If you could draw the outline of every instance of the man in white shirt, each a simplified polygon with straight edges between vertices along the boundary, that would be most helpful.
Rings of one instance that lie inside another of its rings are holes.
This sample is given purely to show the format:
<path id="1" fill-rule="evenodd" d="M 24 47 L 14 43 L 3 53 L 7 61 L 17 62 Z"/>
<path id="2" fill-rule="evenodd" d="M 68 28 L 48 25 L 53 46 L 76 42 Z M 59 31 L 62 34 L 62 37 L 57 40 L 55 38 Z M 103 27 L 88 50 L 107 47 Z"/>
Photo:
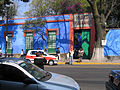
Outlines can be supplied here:
<path id="1" fill-rule="evenodd" d="M 2 57 L 2 48 L 0 48 L 0 57 Z"/>
<path id="2" fill-rule="evenodd" d="M 69 53 L 69 58 L 70 56 L 69 60 L 69 64 L 72 65 L 73 61 L 73 58 L 74 50 L 72 50 L 72 47 Z"/>

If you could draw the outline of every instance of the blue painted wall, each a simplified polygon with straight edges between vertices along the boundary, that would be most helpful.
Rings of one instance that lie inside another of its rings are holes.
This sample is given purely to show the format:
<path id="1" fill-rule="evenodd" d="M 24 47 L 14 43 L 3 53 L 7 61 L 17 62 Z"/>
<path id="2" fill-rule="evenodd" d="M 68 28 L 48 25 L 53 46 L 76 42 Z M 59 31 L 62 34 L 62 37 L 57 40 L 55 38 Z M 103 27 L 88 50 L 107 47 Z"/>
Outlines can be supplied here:
<path id="1" fill-rule="evenodd" d="M 112 29 L 107 33 L 106 38 L 107 42 L 105 47 L 104 48 L 104 55 L 107 56 L 120 56 L 120 29 Z"/>
<path id="2" fill-rule="evenodd" d="M 59 31 L 58 32 L 56 43 L 56 47 L 60 47 L 60 53 L 68 53 L 69 49 L 69 21 L 64 21 L 66 22 L 49 22 L 45 24 L 47 25 L 44 25 L 48 28 L 47 29 L 54 29 L 58 28 Z M 23 49 L 25 54 L 25 39 L 23 30 L 22 27 L 21 29 L 22 25 L 9 25 L 8 27 L 8 31 L 12 31 L 14 32 L 14 36 L 12 40 L 13 54 L 20 54 L 22 48 Z M 35 36 L 33 38 L 33 49 L 37 49 L 38 48 L 43 49 L 44 47 L 44 42 L 40 36 L 36 33 L 35 32 Z M 5 52 L 5 42 L 4 33 L 6 30 L 6 26 L 0 26 L 0 47 L 2 48 L 3 52 L 4 54 Z M 69 15 L 64 15 L 59 16 L 53 16 L 43 17 L 41 18 L 48 20 L 46 21 L 55 20 L 62 20 L 69 19 Z M 25 19 L 21 19 L 9 20 L 9 24 L 14 23 L 23 23 L 26 21 L 24 20 L 33 19 L 37 19 L 35 18 L 27 18 Z M 46 30 L 46 28 L 44 28 L 44 36 L 46 39 L 47 41 Z M 0 24 L 5 24 L 6 22 L 4 21 L 0 21 Z"/>

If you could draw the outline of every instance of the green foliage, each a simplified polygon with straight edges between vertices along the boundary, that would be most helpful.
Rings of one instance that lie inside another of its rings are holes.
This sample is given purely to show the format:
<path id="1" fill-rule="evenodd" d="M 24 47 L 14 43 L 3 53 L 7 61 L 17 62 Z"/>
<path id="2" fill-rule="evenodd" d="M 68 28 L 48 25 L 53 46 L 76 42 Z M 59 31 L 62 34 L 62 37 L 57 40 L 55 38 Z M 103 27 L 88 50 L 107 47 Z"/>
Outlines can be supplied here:
<path id="1" fill-rule="evenodd" d="M 3 14 L 4 4 L 4 0 L 1 0 L 0 3 L 0 16 L 4 15 Z"/>
<path id="2" fill-rule="evenodd" d="M 37 18 L 33 20 L 28 20 L 24 23 L 26 24 L 22 26 L 22 28 L 27 29 L 34 29 L 35 31 L 36 32 L 40 34 L 40 35 L 44 34 L 41 32 L 43 31 L 42 27 L 45 27 L 46 20 L 44 18 L 44 20 L 40 18 L 40 16 L 44 16 L 49 14 L 46 14 L 49 12 L 48 7 L 50 6 L 49 3 L 50 0 L 33 0 L 31 4 L 30 5 L 31 9 L 27 12 L 25 14 L 29 17 L 39 17 Z"/>
<path id="3" fill-rule="evenodd" d="M 1 0 L 0 3 L 0 15 L 2 18 L 6 17 L 7 11 L 8 13 L 8 17 L 9 15 L 8 19 L 10 19 L 14 17 L 16 15 L 17 9 L 15 6 L 15 4 L 14 4 L 11 6 L 7 7 L 5 6 L 10 4 L 10 0 Z"/>
<path id="4" fill-rule="evenodd" d="M 61 3 L 61 10 L 62 8 L 61 12 L 62 14 L 75 13 L 79 13 L 83 11 L 81 7 L 81 3 L 80 2 L 76 2 L 71 0 L 63 0 Z"/>
<path id="5" fill-rule="evenodd" d="M 45 19 L 43 20 L 42 18 L 38 17 L 38 18 L 32 20 L 32 19 L 30 20 L 26 20 L 24 25 L 22 25 L 22 27 L 24 30 L 28 30 L 28 29 L 36 31 L 34 32 L 38 34 L 39 34 L 44 41 L 45 42 L 44 49 L 46 48 L 46 41 L 44 37 L 44 28 L 47 28 L 45 26 L 46 20 Z"/>
<path id="6" fill-rule="evenodd" d="M 120 4 L 120 0 L 117 0 L 117 3 L 114 8 L 107 20 L 106 23 L 107 21 L 107 27 L 112 28 L 120 28 L 120 10 L 119 12 Z"/>
<path id="7" fill-rule="evenodd" d="M 41 16 L 54 15 L 65 14 L 72 13 L 87 12 L 91 12 L 91 9 L 88 2 L 85 0 L 33 0 L 31 4 L 30 3 L 30 7 L 31 7 L 29 11 L 25 13 L 28 17 L 34 17 Z M 71 10 L 67 10 L 70 9 L 71 6 Z M 65 2 L 64 4 L 62 3 Z"/>
<path id="8" fill-rule="evenodd" d="M 24 25 L 21 27 L 24 29 L 33 29 L 37 32 L 42 31 L 42 28 L 45 24 L 46 20 L 42 20 L 41 18 L 36 18 L 38 19 L 30 20 L 26 20 Z"/>
<path id="9" fill-rule="evenodd" d="M 47 0 L 32 0 L 32 3 L 30 5 L 31 9 L 27 12 L 25 13 L 28 17 L 32 17 L 30 16 L 35 17 L 48 15 L 47 13 L 49 13 L 49 8 L 48 10 L 49 6 L 49 0 L 45 1 Z"/>
<path id="10" fill-rule="evenodd" d="M 86 0 L 54 0 L 54 2 L 50 4 L 52 5 L 50 6 L 54 6 L 52 8 L 56 15 L 57 14 L 64 14 L 74 13 L 78 13 L 82 12 L 80 13 L 87 12 L 91 12 L 91 10 L 89 4 Z"/>

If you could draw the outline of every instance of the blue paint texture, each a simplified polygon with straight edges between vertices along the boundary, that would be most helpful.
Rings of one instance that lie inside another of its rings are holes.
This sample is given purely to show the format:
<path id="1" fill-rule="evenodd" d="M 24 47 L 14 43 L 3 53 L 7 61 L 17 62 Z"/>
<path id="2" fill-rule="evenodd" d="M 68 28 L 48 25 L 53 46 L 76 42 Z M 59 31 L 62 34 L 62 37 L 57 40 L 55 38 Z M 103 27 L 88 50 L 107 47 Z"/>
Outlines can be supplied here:
<path id="1" fill-rule="evenodd" d="M 45 27 L 47 27 L 47 29 L 54 29 L 58 28 L 59 32 L 58 30 L 58 34 L 56 40 L 56 47 L 59 47 L 60 49 L 60 53 L 68 53 L 69 49 L 69 21 L 63 21 L 61 22 L 50 22 L 46 23 Z M 24 34 L 23 30 L 24 31 L 21 27 L 23 26 L 21 25 L 9 25 L 8 27 L 8 31 L 13 31 L 14 33 L 14 37 L 12 39 L 12 44 L 13 54 L 20 54 L 22 48 L 24 51 L 25 54 L 25 39 Z M 42 40 L 41 36 L 36 33 L 35 32 L 35 36 L 33 38 L 33 49 L 38 49 L 36 48 L 43 49 L 44 47 L 45 42 Z M 5 52 L 5 40 L 4 33 L 6 30 L 6 26 L 0 26 L 0 49 L 1 47 L 4 54 Z M 47 21 L 58 20 L 62 20 L 69 19 L 69 15 L 63 15 L 59 16 L 54 16 L 42 17 L 42 19 L 46 19 Z M 19 19 L 9 20 L 9 24 L 18 23 L 23 23 L 26 21 L 24 20 L 35 19 L 37 18 L 25 18 L 23 19 Z M 46 28 L 43 27 L 44 33 L 44 37 L 48 42 L 47 38 L 48 38 L 46 34 Z M 7 22 L 3 21 L 0 21 L 0 24 L 4 24 Z M 47 48 L 47 45 L 46 46 Z"/>
<path id="2" fill-rule="evenodd" d="M 107 56 L 120 56 L 120 29 L 112 29 L 107 33 L 106 38 L 106 42 L 107 40 L 106 46 L 104 46 L 104 55 Z"/>

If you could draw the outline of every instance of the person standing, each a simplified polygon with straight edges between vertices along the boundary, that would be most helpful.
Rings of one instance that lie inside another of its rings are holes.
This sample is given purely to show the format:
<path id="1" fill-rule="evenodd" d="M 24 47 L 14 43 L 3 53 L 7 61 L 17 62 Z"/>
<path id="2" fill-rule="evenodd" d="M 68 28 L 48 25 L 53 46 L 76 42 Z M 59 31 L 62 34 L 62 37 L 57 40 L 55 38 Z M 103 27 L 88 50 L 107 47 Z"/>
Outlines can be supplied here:
<path id="1" fill-rule="evenodd" d="M 36 49 L 39 50 L 39 48 Z"/>
<path id="2" fill-rule="evenodd" d="M 38 52 L 37 51 L 36 56 L 34 60 L 34 64 L 38 66 L 39 67 L 44 70 L 44 66 L 47 62 L 48 61 L 44 58 L 42 53 Z"/>
<path id="3" fill-rule="evenodd" d="M 72 65 L 73 61 L 73 57 L 74 51 L 72 48 L 69 53 L 69 64 Z"/>
<path id="4" fill-rule="evenodd" d="M 47 52 L 47 51 L 46 47 L 44 51 Z"/>
<path id="5" fill-rule="evenodd" d="M 2 57 L 2 48 L 0 48 L 0 57 Z"/>
<path id="6" fill-rule="evenodd" d="M 80 48 L 78 52 L 79 57 L 78 55 L 80 61 L 81 63 L 84 53 L 84 52 L 83 48 Z"/>
<path id="7" fill-rule="evenodd" d="M 21 58 L 25 57 L 24 56 L 23 49 L 21 49 Z"/>
<path id="8" fill-rule="evenodd" d="M 59 46 L 56 51 L 57 57 L 58 55 L 58 60 L 60 60 L 60 53 Z"/>

